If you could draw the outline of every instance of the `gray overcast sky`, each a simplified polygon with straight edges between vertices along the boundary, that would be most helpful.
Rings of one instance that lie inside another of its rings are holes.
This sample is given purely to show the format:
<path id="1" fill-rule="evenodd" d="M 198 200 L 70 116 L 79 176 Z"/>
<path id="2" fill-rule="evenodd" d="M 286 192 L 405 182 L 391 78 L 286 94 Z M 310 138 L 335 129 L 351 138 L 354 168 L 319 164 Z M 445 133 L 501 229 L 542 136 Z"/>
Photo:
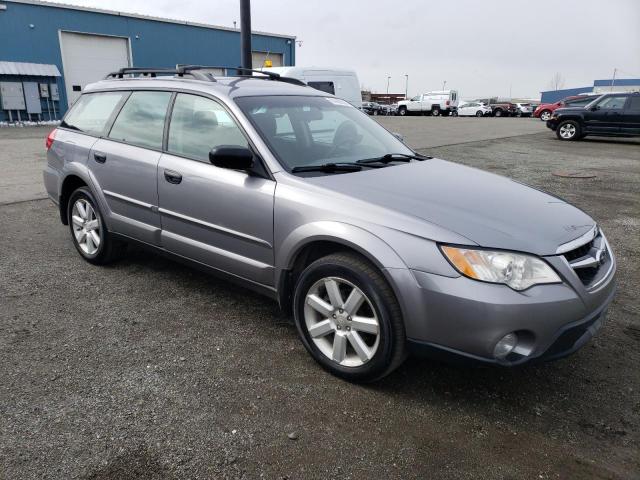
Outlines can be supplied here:
<path id="1" fill-rule="evenodd" d="M 640 0 L 451 0 L 445 1 L 389 0 L 252 0 L 252 28 L 256 30 L 295 35 L 304 43 L 296 49 L 297 65 L 348 67 L 356 70 L 362 85 L 379 92 L 385 92 L 387 75 L 391 75 L 390 92 L 405 92 L 405 74 L 409 74 L 409 93 L 440 89 L 446 79 L 448 88 L 458 89 L 463 98 L 494 95 L 508 96 L 511 88 L 513 96 L 538 97 L 539 91 L 548 89 L 552 77 L 557 71 L 563 75 L 565 88 L 591 85 L 594 79 L 611 78 L 614 68 L 618 68 L 620 78 L 640 78 Z M 234 19 L 239 22 L 239 0 L 67 0 L 66 3 L 208 23 L 232 27 Z"/>

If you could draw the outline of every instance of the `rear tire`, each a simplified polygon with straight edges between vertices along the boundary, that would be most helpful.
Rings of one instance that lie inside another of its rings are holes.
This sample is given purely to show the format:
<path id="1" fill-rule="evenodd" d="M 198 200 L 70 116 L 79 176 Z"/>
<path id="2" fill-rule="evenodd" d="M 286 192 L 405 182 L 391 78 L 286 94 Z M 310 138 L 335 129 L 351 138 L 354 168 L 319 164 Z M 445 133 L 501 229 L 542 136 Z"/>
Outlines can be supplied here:
<path id="1" fill-rule="evenodd" d="M 83 259 L 92 264 L 101 265 L 110 263 L 121 257 L 126 249 L 126 243 L 115 239 L 107 229 L 103 215 L 94 196 L 88 187 L 83 186 L 75 190 L 69 198 L 67 206 L 67 217 L 72 240 L 76 249 Z"/>
<path id="2" fill-rule="evenodd" d="M 483 112 L 481 111 L 477 111 L 475 116 L 477 117 L 481 117 L 483 116 Z"/>
<path id="3" fill-rule="evenodd" d="M 398 367 L 406 357 L 406 336 L 400 307 L 391 288 L 378 269 L 361 256 L 351 253 L 336 253 L 319 259 L 305 269 L 296 283 L 293 305 L 295 322 L 302 342 L 310 354 L 324 369 L 337 376 L 353 382 L 372 382 L 385 376 Z"/>
<path id="4" fill-rule="evenodd" d="M 582 135 L 580 125 L 575 121 L 571 120 L 567 120 L 562 122 L 557 126 L 556 131 L 556 135 L 558 139 L 565 141 L 573 141 L 581 139 Z"/>
<path id="5" fill-rule="evenodd" d="M 435 108 L 431 110 L 431 115 L 435 117 L 440 116 L 440 110 L 437 108 Z"/>

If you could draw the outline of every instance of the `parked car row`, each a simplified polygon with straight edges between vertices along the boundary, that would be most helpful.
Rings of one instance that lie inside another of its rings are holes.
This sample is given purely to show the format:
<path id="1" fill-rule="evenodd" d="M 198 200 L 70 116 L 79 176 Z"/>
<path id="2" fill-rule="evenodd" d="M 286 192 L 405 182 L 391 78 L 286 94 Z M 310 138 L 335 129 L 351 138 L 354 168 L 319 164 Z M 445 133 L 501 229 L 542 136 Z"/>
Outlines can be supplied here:
<path id="1" fill-rule="evenodd" d="M 591 95 L 585 95 L 571 96 L 554 103 L 550 103 L 540 104 L 533 113 L 534 117 L 539 118 L 545 122 L 551 119 L 553 113 L 556 109 L 564 107 L 584 107 L 600 96 L 599 94 L 593 94 Z"/>

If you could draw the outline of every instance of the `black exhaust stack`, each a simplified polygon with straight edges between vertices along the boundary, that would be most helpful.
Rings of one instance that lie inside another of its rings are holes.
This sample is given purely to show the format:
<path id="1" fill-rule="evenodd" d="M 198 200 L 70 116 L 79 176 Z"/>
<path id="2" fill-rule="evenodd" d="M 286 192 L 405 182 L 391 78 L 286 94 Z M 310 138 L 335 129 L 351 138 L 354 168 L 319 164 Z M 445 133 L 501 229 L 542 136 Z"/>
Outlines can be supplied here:
<path id="1" fill-rule="evenodd" d="M 252 57 L 251 34 L 251 23 L 250 0 L 240 0 L 240 19 L 241 41 L 241 66 L 248 69 L 252 69 Z"/>

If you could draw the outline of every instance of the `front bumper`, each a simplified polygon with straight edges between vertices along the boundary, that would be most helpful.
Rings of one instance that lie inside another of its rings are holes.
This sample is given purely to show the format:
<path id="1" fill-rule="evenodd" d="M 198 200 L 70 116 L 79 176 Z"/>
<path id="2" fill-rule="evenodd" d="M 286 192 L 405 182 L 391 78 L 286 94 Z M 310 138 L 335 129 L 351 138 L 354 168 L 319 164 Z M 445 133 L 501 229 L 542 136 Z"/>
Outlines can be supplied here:
<path id="1" fill-rule="evenodd" d="M 557 120 L 552 118 L 546 122 L 547 129 L 548 128 L 552 130 L 555 131 L 558 125 L 558 121 Z"/>
<path id="2" fill-rule="evenodd" d="M 403 288 L 401 298 L 409 346 L 412 352 L 438 357 L 454 358 L 476 362 L 509 366 L 553 359 L 568 355 L 580 348 L 602 327 L 607 309 L 615 294 L 615 260 L 605 280 L 592 290 L 588 290 L 563 259 L 548 260 L 566 281 L 564 283 L 535 286 L 519 293 L 503 285 L 480 282 L 463 277 L 449 277 L 412 270 L 414 281 L 412 288 Z M 495 344 L 509 332 L 515 332 L 520 340 L 515 352 L 502 359 L 496 359 L 493 355 Z"/>

